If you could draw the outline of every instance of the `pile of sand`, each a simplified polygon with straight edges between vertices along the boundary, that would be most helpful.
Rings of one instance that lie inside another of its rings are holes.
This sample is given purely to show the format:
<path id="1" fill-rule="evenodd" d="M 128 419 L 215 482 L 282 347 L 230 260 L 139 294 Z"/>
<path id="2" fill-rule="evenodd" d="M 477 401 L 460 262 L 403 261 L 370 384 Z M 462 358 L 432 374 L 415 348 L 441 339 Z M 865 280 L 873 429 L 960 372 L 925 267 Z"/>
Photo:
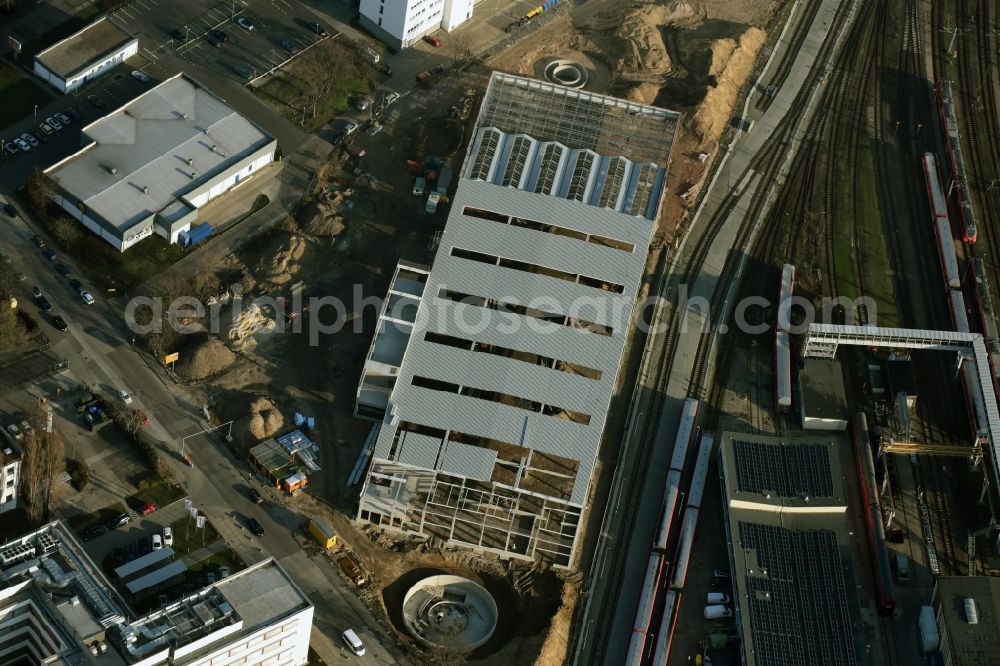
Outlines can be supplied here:
<path id="1" fill-rule="evenodd" d="M 539 655 L 534 666 L 557 666 L 565 663 L 568 655 L 568 643 L 579 594 L 578 584 L 566 581 L 563 586 L 561 605 L 552 618 L 551 624 Z"/>
<path id="2" fill-rule="evenodd" d="M 236 349 L 247 350 L 256 348 L 258 341 L 255 336 L 259 333 L 266 335 L 274 332 L 276 325 L 274 320 L 256 303 L 252 303 L 249 307 L 241 311 L 229 330 L 229 338 Z"/>
<path id="3" fill-rule="evenodd" d="M 341 234 L 345 227 L 342 217 L 330 214 L 317 214 L 305 223 L 303 228 L 304 232 L 314 237 L 324 237 L 335 238 Z"/>
<path id="4" fill-rule="evenodd" d="M 259 397 L 250 404 L 251 417 L 249 421 L 248 428 L 251 435 L 259 441 L 275 435 L 284 425 L 283 417 L 275 405 L 268 399 L 264 397 Z"/>
<path id="5" fill-rule="evenodd" d="M 628 100 L 639 103 L 646 104 L 653 104 L 660 92 L 660 85 L 652 82 L 645 82 L 637 85 L 627 91 L 625 96 Z"/>
<path id="6" fill-rule="evenodd" d="M 299 234 L 291 234 L 286 243 L 277 247 L 272 255 L 261 258 L 256 273 L 258 281 L 273 286 L 281 286 L 291 281 L 301 268 L 302 260 L 307 248 L 307 239 Z"/>
<path id="7" fill-rule="evenodd" d="M 718 140 L 730 119 L 741 88 L 749 76 L 757 54 L 766 39 L 766 34 L 761 28 L 751 27 L 741 35 L 738 45 L 732 50 L 724 66 L 717 68 L 713 61 L 712 72 L 717 71 L 717 86 L 709 88 L 693 119 L 693 130 L 702 147 Z M 721 57 L 727 51 L 727 45 L 719 45 L 718 51 Z M 717 51 L 716 46 L 712 46 L 713 56 Z"/>
<path id="8" fill-rule="evenodd" d="M 616 62 L 614 69 L 620 74 L 627 77 L 658 77 L 671 71 L 671 62 L 659 27 L 665 24 L 668 12 L 666 7 L 655 4 L 647 4 L 636 7 L 624 17 L 616 34 L 621 40 L 620 48 L 623 50 Z"/>
<path id="9" fill-rule="evenodd" d="M 192 379 L 201 380 L 215 375 L 229 368 L 236 360 L 235 354 L 229 349 L 217 338 L 213 336 L 207 336 L 202 343 L 197 344 L 180 356 L 178 368 L 179 372 Z"/>

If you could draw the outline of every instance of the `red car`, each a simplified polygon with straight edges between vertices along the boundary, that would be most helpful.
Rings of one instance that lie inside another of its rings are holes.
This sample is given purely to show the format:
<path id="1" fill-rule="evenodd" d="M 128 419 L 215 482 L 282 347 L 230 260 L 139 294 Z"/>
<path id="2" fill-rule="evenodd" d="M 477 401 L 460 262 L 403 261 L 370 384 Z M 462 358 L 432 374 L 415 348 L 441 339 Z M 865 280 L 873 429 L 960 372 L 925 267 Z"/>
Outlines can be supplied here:
<path id="1" fill-rule="evenodd" d="M 436 48 L 440 47 L 442 42 L 440 38 L 434 35 L 425 35 L 422 39 Z"/>
<path id="2" fill-rule="evenodd" d="M 142 426 L 146 426 L 150 423 L 148 418 L 141 409 L 133 410 L 133 415 L 137 422 Z"/>
<path id="3" fill-rule="evenodd" d="M 150 502 L 146 502 L 140 509 L 138 513 L 142 516 L 148 515 L 157 509 L 156 505 Z"/>
<path id="4" fill-rule="evenodd" d="M 419 83 L 431 78 L 432 74 L 429 70 L 426 70 L 421 72 L 416 75 L 416 81 Z"/>

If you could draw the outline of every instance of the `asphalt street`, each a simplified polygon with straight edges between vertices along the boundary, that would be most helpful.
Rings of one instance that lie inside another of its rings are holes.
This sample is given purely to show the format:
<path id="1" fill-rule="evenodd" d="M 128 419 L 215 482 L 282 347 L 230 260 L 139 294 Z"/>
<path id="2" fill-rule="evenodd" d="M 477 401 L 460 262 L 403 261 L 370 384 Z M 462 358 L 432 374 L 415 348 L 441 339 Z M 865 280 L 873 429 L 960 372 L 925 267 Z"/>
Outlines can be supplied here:
<path id="1" fill-rule="evenodd" d="M 286 568 L 316 606 L 316 627 L 324 630 L 320 640 L 328 648 L 321 653 L 325 659 L 349 658 L 347 650 L 340 647 L 339 633 L 350 626 L 360 633 L 368 648 L 364 663 L 403 664 L 403 658 L 376 620 L 340 578 L 332 562 L 324 558 L 310 558 L 297 543 L 294 530 L 308 517 L 300 516 L 271 501 L 260 507 L 249 500 L 245 491 L 249 484 L 267 492 L 246 463 L 236 460 L 218 441 L 202 436 L 187 439 L 184 444 L 195 465 L 187 468 L 173 452 L 178 451 L 180 439 L 204 430 L 206 426 L 200 406 L 187 401 L 180 392 L 150 366 L 151 360 L 132 347 L 132 335 L 117 312 L 121 304 L 107 302 L 98 294 L 96 304 L 88 306 L 30 240 L 33 231 L 22 219 L 0 224 L 0 247 L 17 260 L 28 277 L 22 284 L 18 299 L 41 323 L 53 344 L 53 352 L 70 363 L 65 375 L 81 384 L 96 385 L 106 390 L 126 387 L 150 419 L 147 432 L 161 442 L 165 459 L 195 505 L 208 516 L 221 534 L 249 564 L 272 555 Z M 30 292 L 37 284 L 54 306 L 50 315 L 41 314 L 33 303 Z M 243 526 L 248 517 L 258 518 L 266 533 L 262 538 L 253 537 Z M 51 316 L 60 314 L 70 327 L 63 333 L 51 326 Z M 107 536 L 108 542 L 136 538 L 127 527 L 119 530 L 123 536 Z M 60 256 L 55 260 L 68 266 L 75 275 L 82 275 L 70 258 Z"/>

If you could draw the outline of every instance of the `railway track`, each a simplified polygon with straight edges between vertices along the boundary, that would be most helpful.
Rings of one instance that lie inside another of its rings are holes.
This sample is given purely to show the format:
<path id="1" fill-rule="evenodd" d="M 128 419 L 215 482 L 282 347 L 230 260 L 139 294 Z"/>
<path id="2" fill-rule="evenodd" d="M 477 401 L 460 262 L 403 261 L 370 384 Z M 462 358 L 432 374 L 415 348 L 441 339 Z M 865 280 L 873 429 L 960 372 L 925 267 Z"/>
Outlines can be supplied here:
<path id="1" fill-rule="evenodd" d="M 918 503 L 926 507 L 926 523 L 930 529 L 930 534 L 925 534 L 925 539 L 934 549 L 928 549 L 928 558 L 932 572 L 936 575 L 957 575 L 959 572 L 951 525 L 947 499 L 941 479 L 939 465 L 933 457 L 921 456 L 914 466 L 915 477 L 917 481 Z M 920 417 L 920 425 L 924 443 L 943 443 L 950 439 L 941 429 L 934 426 L 928 415 L 926 407 L 922 401 L 918 410 Z"/>
<path id="2" fill-rule="evenodd" d="M 655 368 L 656 386 L 640 439 L 636 468 L 639 472 L 630 489 L 623 509 L 622 528 L 612 557 L 606 599 L 601 609 L 598 634 L 590 651 L 588 663 L 599 664 L 604 660 L 627 559 L 628 551 L 644 479 L 644 470 L 648 467 L 657 424 L 662 413 L 664 400 L 681 330 L 683 313 L 676 306 L 670 314 L 670 323 L 664 348 Z M 795 98 L 788 112 L 726 199 L 723 205 L 712 214 L 684 264 L 679 284 L 692 284 L 698 275 L 712 244 L 739 200 L 739 196 L 732 196 L 736 190 L 747 186 L 751 171 L 760 175 L 761 183 L 772 184 L 793 132 L 806 108 L 807 95 L 801 94 Z M 843 2 L 838 8 L 829 31 L 820 48 L 813 68 L 807 77 L 803 90 L 812 90 L 819 82 L 839 33 L 850 13 L 851 3 Z M 737 247 L 744 248 L 765 199 L 767 187 L 760 187 L 754 195 L 752 207 L 739 231 Z M 688 392 L 691 397 L 700 397 L 707 343 L 703 334 L 692 372 L 692 384 Z M 718 312 L 720 286 L 728 286 L 735 269 L 731 251 L 719 280 L 712 301 L 712 322 Z M 801 42 L 813 21 L 799 21 L 792 43 Z"/>

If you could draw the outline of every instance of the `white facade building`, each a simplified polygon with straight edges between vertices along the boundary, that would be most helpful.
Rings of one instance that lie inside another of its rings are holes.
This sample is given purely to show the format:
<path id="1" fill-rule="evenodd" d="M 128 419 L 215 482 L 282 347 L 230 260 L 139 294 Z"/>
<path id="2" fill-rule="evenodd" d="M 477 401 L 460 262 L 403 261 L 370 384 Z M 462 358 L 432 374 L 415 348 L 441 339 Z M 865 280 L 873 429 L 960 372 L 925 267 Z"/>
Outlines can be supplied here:
<path id="1" fill-rule="evenodd" d="M 0 436 L 0 514 L 13 509 L 17 508 L 19 477 L 21 458 L 21 452 L 8 436 L 7 440 Z"/>
<path id="2" fill-rule="evenodd" d="M 130 34 L 107 17 L 102 17 L 76 33 L 35 55 L 33 69 L 35 74 L 64 94 L 72 92 L 87 82 L 97 77 L 138 53 L 138 39 Z"/>
<path id="3" fill-rule="evenodd" d="M 155 232 L 173 243 L 197 221 L 199 208 L 251 177 L 273 161 L 277 142 L 270 136 L 194 80 L 181 72 L 151 89 L 119 109 L 81 129 L 84 147 L 46 170 L 58 183 L 55 202 L 92 232 L 122 251 Z"/>
<path id="4" fill-rule="evenodd" d="M 360 0 L 360 18 L 362 25 L 394 49 L 400 50 L 411 46 L 423 37 L 440 29 L 451 31 L 472 17 L 475 0 Z"/>
<path id="5" fill-rule="evenodd" d="M 60 522 L 53 522 L 0 547 L 0 664 L 53 664 L 107 666 L 262 666 L 266 665 L 297 666 L 306 665 L 314 608 L 293 580 L 273 559 L 267 559 L 129 623 L 123 601 L 69 530 Z"/>

